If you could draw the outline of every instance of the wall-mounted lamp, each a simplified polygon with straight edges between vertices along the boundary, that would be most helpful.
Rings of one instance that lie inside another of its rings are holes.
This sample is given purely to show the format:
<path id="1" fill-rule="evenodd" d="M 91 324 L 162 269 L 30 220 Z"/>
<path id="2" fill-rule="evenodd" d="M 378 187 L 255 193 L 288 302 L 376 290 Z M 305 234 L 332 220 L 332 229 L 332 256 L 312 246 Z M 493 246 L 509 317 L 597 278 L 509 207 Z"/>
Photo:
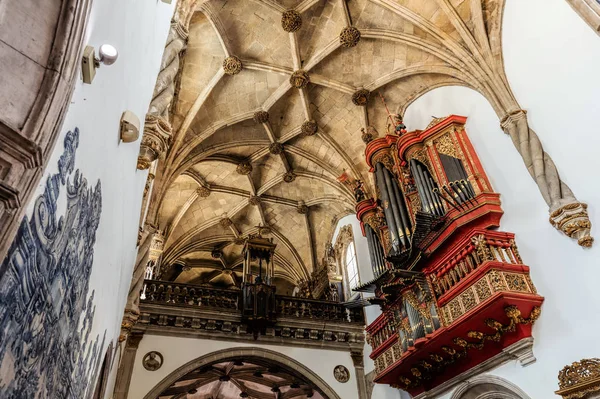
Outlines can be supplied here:
<path id="1" fill-rule="evenodd" d="M 102 44 L 99 49 L 99 58 L 96 58 L 95 54 L 95 50 L 93 46 L 86 46 L 83 54 L 82 63 L 83 83 L 91 84 L 95 76 L 96 70 L 100 65 L 102 63 L 107 66 L 113 64 L 118 59 L 118 52 L 115 47 L 109 44 Z"/>
<path id="2" fill-rule="evenodd" d="M 138 117 L 132 112 L 127 110 L 122 115 L 120 122 L 120 138 L 123 142 L 127 143 L 134 142 L 138 139 L 139 135 L 140 122 Z"/>

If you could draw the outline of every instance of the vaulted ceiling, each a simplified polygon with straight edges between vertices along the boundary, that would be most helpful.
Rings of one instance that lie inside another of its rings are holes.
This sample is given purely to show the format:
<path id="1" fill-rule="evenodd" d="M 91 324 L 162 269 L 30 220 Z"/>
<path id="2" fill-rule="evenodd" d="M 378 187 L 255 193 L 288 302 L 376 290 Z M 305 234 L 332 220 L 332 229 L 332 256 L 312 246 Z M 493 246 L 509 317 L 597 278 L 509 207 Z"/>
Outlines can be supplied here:
<path id="1" fill-rule="evenodd" d="M 504 84 L 501 60 L 499 33 L 503 0 L 208 0 L 198 1 L 191 22 L 176 101 L 172 109 L 174 133 L 169 154 L 158 173 L 163 181 L 153 194 L 150 216 L 166 234 L 163 262 L 170 264 L 179 261 L 187 266 L 175 281 L 232 284 L 239 283 L 242 239 L 265 225 L 277 244 L 276 276 L 293 284 L 308 278 L 323 255 L 337 220 L 355 210 L 351 188 L 336 179 L 344 173 L 367 182 L 368 190 L 373 191 L 371 178 L 365 163 L 361 128 L 374 127 L 382 136 L 388 125 L 387 114 L 378 94 L 384 95 L 391 113 L 403 112 L 410 103 L 428 90 L 445 85 L 462 85 L 481 91 L 500 115 L 509 106 L 511 96 L 496 88 Z M 294 9 L 301 18 L 301 27 L 292 33 L 283 29 L 282 14 Z M 341 43 L 340 34 L 348 27 L 356 27 L 360 33 L 359 43 Z M 298 69 L 306 72 L 310 83 L 297 89 L 290 78 Z M 370 96 L 360 98 L 360 89 L 366 89 Z"/>

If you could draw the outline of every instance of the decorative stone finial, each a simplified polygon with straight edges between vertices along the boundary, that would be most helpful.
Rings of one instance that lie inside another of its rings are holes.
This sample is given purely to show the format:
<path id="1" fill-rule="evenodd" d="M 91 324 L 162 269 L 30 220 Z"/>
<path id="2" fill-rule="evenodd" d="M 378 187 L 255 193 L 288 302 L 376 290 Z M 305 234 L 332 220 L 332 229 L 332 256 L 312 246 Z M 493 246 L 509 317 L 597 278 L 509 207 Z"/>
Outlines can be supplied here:
<path id="1" fill-rule="evenodd" d="M 340 44 L 344 47 L 348 48 L 356 46 L 360 40 L 361 34 L 359 30 L 355 27 L 350 26 L 343 28 L 340 34 Z"/>
<path id="2" fill-rule="evenodd" d="M 301 134 L 304 136 L 311 136 L 315 134 L 318 130 L 318 125 L 315 120 L 310 120 L 304 122 L 301 127 Z"/>
<path id="3" fill-rule="evenodd" d="M 369 100 L 370 95 L 370 91 L 369 91 L 365 89 L 359 89 L 359 90 L 355 92 L 352 96 L 352 101 L 355 105 L 360 106 L 366 106 Z"/>
<path id="4" fill-rule="evenodd" d="M 272 143 L 269 147 L 269 152 L 274 155 L 278 155 L 282 153 L 283 151 L 283 145 L 280 143 L 274 142 L 276 143 Z"/>
<path id="5" fill-rule="evenodd" d="M 294 72 L 293 73 L 290 78 L 290 84 L 294 87 L 300 89 L 306 88 L 310 80 L 309 76 L 307 72 L 303 70 L 298 70 Z"/>
<path id="6" fill-rule="evenodd" d="M 261 200 L 260 196 L 250 196 L 249 199 L 249 203 L 254 206 L 258 206 L 261 202 Z"/>
<path id="7" fill-rule="evenodd" d="M 297 31 L 301 28 L 302 24 L 302 18 L 300 14 L 295 10 L 288 10 L 282 13 L 281 25 L 284 31 L 292 33 Z"/>
<path id="8" fill-rule="evenodd" d="M 263 110 L 255 112 L 255 113 L 253 118 L 255 122 L 260 124 L 267 123 L 269 120 L 269 113 Z"/>
<path id="9" fill-rule="evenodd" d="M 285 174 L 283 178 L 284 182 L 289 183 L 293 182 L 295 180 L 296 176 L 292 171 L 285 173 Z"/>
<path id="10" fill-rule="evenodd" d="M 578 244 L 583 247 L 591 247 L 594 240 L 590 235 L 591 225 L 587 210 L 587 204 L 577 202 L 565 205 L 550 214 L 550 223 L 556 228 L 562 231 L 568 236 L 578 240 Z"/>
<path id="11" fill-rule="evenodd" d="M 145 120 L 144 131 L 140 147 L 137 164 L 137 169 L 143 170 L 149 168 L 151 164 L 163 154 L 167 151 L 169 144 L 172 130 L 170 124 L 165 120 L 158 116 L 147 114 Z"/>
<path id="12" fill-rule="evenodd" d="M 235 56 L 231 56 L 226 58 L 223 62 L 223 66 L 224 72 L 228 75 L 235 75 L 239 73 L 242 69 L 242 63 L 240 59 Z"/>
<path id="13" fill-rule="evenodd" d="M 237 173 L 241 175 L 247 175 L 251 173 L 253 169 L 252 165 L 248 162 L 246 161 L 239 163 L 236 169 Z"/>
<path id="14" fill-rule="evenodd" d="M 221 227 L 226 228 L 224 229 L 228 228 L 233 225 L 233 224 L 232 220 L 227 217 L 225 217 L 221 219 L 219 223 Z"/>
<path id="15" fill-rule="evenodd" d="M 196 192 L 199 197 L 205 198 L 210 196 L 211 192 L 211 191 L 209 188 L 205 187 L 201 187 L 197 189 Z"/>

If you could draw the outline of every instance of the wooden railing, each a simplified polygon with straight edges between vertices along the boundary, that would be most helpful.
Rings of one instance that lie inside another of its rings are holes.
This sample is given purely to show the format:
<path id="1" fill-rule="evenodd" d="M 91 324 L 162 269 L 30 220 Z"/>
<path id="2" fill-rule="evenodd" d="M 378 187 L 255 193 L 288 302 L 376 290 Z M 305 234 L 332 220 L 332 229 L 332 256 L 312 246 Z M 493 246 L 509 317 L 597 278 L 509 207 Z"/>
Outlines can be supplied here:
<path id="1" fill-rule="evenodd" d="M 231 309 L 237 310 L 240 297 L 240 291 L 235 290 L 219 289 L 209 287 L 188 285 L 179 283 L 150 280 L 145 280 L 145 298 L 140 299 L 142 303 L 155 303 L 202 307 L 208 307 L 232 310 Z"/>
<path id="2" fill-rule="evenodd" d="M 368 326 L 367 330 L 369 338 L 368 337 L 369 342 L 372 347 L 372 352 L 376 352 L 379 347 L 389 339 L 392 335 L 396 334 L 396 329 L 394 323 L 389 320 L 387 314 L 382 313 L 375 321 Z"/>
<path id="3" fill-rule="evenodd" d="M 442 267 L 430 275 L 430 278 L 435 292 L 439 297 L 445 294 L 483 264 L 488 261 L 496 261 L 511 264 L 521 264 L 522 262 L 517 248 L 512 238 L 498 237 L 493 237 L 489 232 L 487 236 L 479 235 L 475 237 L 456 255 L 452 258 L 447 260 Z"/>
<path id="4" fill-rule="evenodd" d="M 239 311 L 242 294 L 240 290 L 232 290 L 153 280 L 145 280 L 145 285 L 141 299 L 141 303 L 208 308 L 214 308 L 230 312 Z M 286 296 L 275 295 L 277 317 L 287 317 L 347 323 L 364 323 L 364 314 L 362 308 L 356 308 L 348 309 L 340 303 Z"/>
<path id="5" fill-rule="evenodd" d="M 361 308 L 346 309 L 342 304 L 336 302 L 324 301 L 285 296 L 276 295 L 276 303 L 277 315 L 281 317 L 293 317 L 315 319 L 340 322 L 364 323 L 364 314 Z"/>

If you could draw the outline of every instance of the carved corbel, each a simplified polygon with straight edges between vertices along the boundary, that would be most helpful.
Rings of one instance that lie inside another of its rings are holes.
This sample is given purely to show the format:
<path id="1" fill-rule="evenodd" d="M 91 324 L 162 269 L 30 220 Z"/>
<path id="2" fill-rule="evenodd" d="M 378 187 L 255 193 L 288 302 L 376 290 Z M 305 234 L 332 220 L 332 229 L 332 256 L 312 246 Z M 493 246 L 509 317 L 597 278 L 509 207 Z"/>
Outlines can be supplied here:
<path id="1" fill-rule="evenodd" d="M 511 138 L 515 146 L 521 155 L 529 172 L 535 181 L 544 199 L 550 208 L 550 223 L 568 236 L 578 240 L 579 245 L 586 247 L 592 247 L 593 239 L 590 234 L 591 224 L 586 210 L 587 205 L 578 201 L 570 189 L 560 178 L 556 166 L 548 154 L 544 151 L 537 135 L 528 125 L 526 110 L 517 110 L 505 116 L 501 122 L 502 128 Z"/>
<path id="2" fill-rule="evenodd" d="M 171 126 L 167 121 L 160 117 L 154 115 L 148 114 L 145 120 L 144 132 L 140 147 L 137 164 L 137 168 L 141 170 L 148 169 L 153 162 L 166 153 L 169 146 L 171 135 Z"/>

